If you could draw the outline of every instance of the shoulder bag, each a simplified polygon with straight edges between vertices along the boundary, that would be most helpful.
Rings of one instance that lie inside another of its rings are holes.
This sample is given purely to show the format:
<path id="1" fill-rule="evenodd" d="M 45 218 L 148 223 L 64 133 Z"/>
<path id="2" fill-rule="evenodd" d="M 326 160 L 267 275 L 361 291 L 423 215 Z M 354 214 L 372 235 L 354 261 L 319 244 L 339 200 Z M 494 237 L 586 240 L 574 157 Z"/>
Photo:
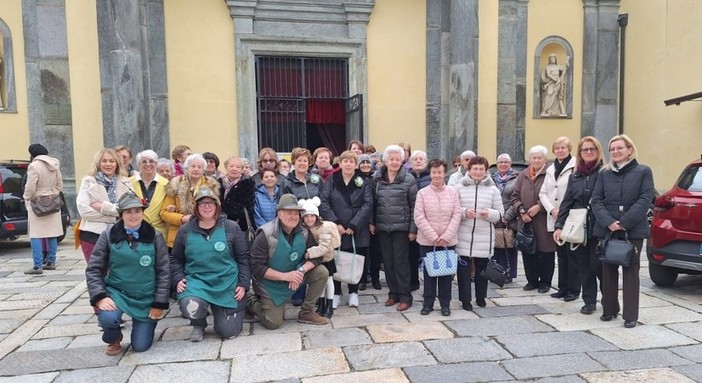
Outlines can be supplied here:
<path id="1" fill-rule="evenodd" d="M 613 232 L 610 231 L 600 243 L 598 250 L 599 258 L 602 262 L 618 266 L 629 267 L 631 264 L 632 257 L 636 256 L 638 249 L 629 241 L 627 232 L 624 230 L 624 239 L 613 239 Z"/>
<path id="2" fill-rule="evenodd" d="M 498 249 L 510 249 L 514 247 L 514 231 L 502 223 L 500 226 L 501 227 L 495 226 L 495 243 L 494 247 Z"/>
<path id="3" fill-rule="evenodd" d="M 253 241 L 255 237 L 255 231 L 254 229 L 248 213 L 248 211 L 245 206 L 244 208 L 243 208 L 247 225 L 247 231 L 246 236 L 248 244 L 249 242 L 249 247 L 251 246 Z"/>
<path id="4" fill-rule="evenodd" d="M 532 226 L 530 223 L 525 223 L 522 227 L 517 233 L 515 239 L 515 247 L 523 253 L 528 254 L 535 254 L 537 251 L 537 239 Z"/>
<path id="5" fill-rule="evenodd" d="M 352 240 L 353 252 L 342 251 L 337 249 L 334 258 L 334 262 L 336 267 L 336 271 L 333 275 L 333 279 L 337 281 L 349 284 L 358 284 L 361 278 L 364 266 L 365 257 L 356 253 L 355 240 L 352 235 Z"/>
<path id="6" fill-rule="evenodd" d="M 38 196 L 31 199 L 30 201 L 30 205 L 34 213 L 37 217 L 41 217 L 56 213 L 60 211 L 63 204 L 59 194 L 54 195 Z"/>
<path id="7" fill-rule="evenodd" d="M 452 275 L 456 274 L 458 261 L 457 259 L 457 255 L 453 249 L 448 249 L 447 247 L 437 250 L 436 246 L 434 246 L 433 251 L 427 253 L 423 259 L 423 266 L 427 273 L 431 277 L 436 277 Z"/>
<path id="8" fill-rule="evenodd" d="M 506 254 L 505 256 L 508 266 L 507 268 L 506 268 L 496 262 L 494 258 L 490 258 L 485 268 L 480 275 L 484 278 L 497 285 L 502 288 L 504 285 L 508 277 L 510 269 L 509 266 L 509 258 Z"/>
<path id="9" fill-rule="evenodd" d="M 571 250 L 575 250 L 581 243 L 584 247 L 587 243 L 587 224 L 588 208 L 578 208 L 576 209 L 570 209 L 564 225 L 561 232 L 559 245 L 561 246 L 567 242 L 571 244 L 570 246 Z"/>

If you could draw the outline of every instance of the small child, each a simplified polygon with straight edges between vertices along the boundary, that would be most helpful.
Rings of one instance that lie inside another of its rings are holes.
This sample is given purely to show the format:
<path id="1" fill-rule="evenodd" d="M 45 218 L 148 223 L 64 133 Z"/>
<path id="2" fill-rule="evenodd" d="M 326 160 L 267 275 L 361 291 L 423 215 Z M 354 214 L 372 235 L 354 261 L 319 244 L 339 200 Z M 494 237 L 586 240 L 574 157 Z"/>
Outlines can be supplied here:
<path id="1" fill-rule="evenodd" d="M 335 249 L 341 245 L 340 236 L 337 225 L 332 222 L 324 221 L 319 217 L 319 212 L 318 207 L 321 202 L 317 196 L 311 199 L 298 201 L 299 206 L 305 209 L 302 215 L 303 225 L 308 228 L 319 245 L 308 248 L 305 257 L 305 259 L 322 258 L 322 264 L 327 268 L 329 275 L 326 288 L 318 299 L 318 306 L 317 313 L 330 319 L 333 314 L 333 299 L 334 289 L 332 276 L 336 271 L 334 260 Z"/>

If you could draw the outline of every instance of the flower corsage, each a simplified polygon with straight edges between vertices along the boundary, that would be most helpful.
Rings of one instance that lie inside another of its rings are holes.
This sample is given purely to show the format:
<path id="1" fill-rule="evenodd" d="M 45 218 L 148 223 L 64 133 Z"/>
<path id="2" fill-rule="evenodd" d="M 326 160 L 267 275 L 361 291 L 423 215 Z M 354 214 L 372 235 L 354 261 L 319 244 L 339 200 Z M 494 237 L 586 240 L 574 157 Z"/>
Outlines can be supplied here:
<path id="1" fill-rule="evenodd" d="M 354 181 L 354 182 L 357 187 L 361 187 L 363 185 L 364 181 L 361 176 L 357 176 Z"/>
<path id="2" fill-rule="evenodd" d="M 310 177 L 310 182 L 313 184 L 318 184 L 320 181 L 320 176 L 316 174 L 311 174 Z"/>

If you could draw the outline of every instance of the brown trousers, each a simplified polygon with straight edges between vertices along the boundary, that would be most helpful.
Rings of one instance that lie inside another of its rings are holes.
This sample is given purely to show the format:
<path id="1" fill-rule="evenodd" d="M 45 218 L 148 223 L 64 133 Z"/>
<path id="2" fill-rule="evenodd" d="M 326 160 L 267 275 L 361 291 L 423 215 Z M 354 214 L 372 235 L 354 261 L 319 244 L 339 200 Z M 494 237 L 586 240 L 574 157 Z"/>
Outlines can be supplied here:
<path id="1" fill-rule="evenodd" d="M 639 280 L 640 260 L 640 254 L 643 243 L 643 239 L 630 239 L 630 242 L 636 246 L 637 253 L 632 259 L 630 267 L 622 267 L 623 291 L 623 305 L 622 318 L 626 321 L 638 321 L 640 278 Z M 620 311 L 620 307 L 618 299 L 618 292 L 619 266 L 608 264 L 603 262 L 603 276 L 602 297 L 603 315 L 614 315 Z"/>

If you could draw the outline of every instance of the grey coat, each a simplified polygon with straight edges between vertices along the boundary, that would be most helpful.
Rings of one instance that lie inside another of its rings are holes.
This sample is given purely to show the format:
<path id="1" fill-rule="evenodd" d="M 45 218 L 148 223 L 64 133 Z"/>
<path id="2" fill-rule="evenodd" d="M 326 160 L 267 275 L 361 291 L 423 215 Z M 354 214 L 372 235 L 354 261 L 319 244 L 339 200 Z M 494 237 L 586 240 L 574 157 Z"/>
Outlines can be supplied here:
<path id="1" fill-rule="evenodd" d="M 387 174 L 387 167 L 383 166 L 373 180 L 372 186 L 375 193 L 375 203 L 374 222 L 377 231 L 384 231 L 388 232 L 399 231 L 407 231 L 413 233 L 417 233 L 417 228 L 414 222 L 414 207 L 416 196 L 418 189 L 416 181 L 412 176 L 408 174 L 404 168 L 401 168 L 392 183 L 389 182 Z"/>
<path id="2" fill-rule="evenodd" d="M 603 238 L 609 230 L 608 226 L 616 221 L 620 221 L 621 226 L 626 230 L 629 238 L 635 239 L 648 238 L 649 230 L 646 214 L 651 205 L 654 194 L 654 185 L 652 172 L 650 168 L 639 163 L 634 159 L 616 172 L 609 168 L 604 168 L 600 173 L 595 184 L 595 188 L 593 192 L 591 205 L 595 219 L 594 229 L 594 237 Z"/>
<path id="3" fill-rule="evenodd" d="M 370 182 L 357 171 L 350 181 L 348 185 L 344 184 L 342 172 L 336 172 L 325 183 L 321 193 L 321 204 L 319 208 L 322 219 L 339 224 L 354 231 L 354 238 L 356 247 L 366 247 L 370 245 L 370 235 L 369 224 L 373 210 L 373 195 Z M 345 249 L 352 248 L 352 243 L 350 235 L 342 235 L 341 240 L 341 248 Z M 361 180 L 362 184 L 358 187 L 357 180 Z"/>

